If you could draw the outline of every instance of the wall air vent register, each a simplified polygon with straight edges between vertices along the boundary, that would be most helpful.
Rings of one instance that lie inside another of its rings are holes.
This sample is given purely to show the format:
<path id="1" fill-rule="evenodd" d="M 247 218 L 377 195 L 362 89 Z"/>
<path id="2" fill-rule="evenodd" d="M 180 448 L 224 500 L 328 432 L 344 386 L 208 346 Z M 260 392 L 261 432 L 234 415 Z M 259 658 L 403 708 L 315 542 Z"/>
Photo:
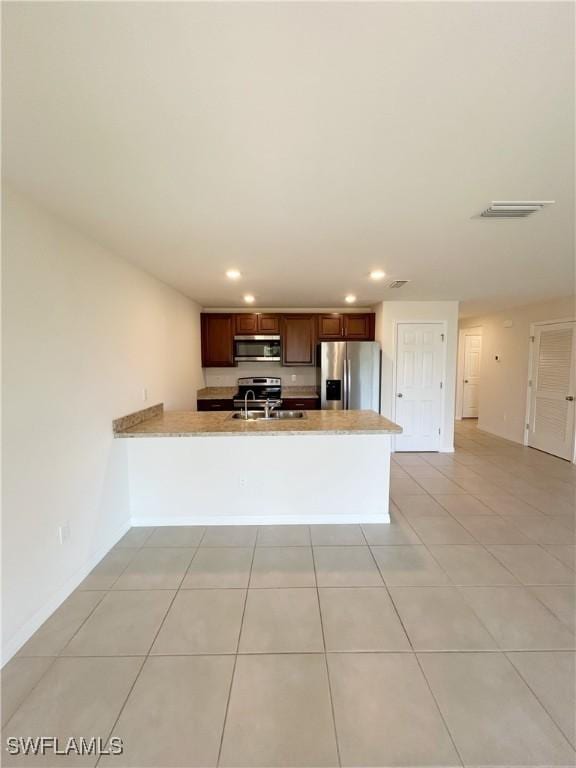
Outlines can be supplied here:
<path id="1" fill-rule="evenodd" d="M 492 201 L 491 205 L 481 213 L 481 217 L 490 218 L 524 218 L 542 210 L 545 207 L 554 204 L 555 201 Z"/>

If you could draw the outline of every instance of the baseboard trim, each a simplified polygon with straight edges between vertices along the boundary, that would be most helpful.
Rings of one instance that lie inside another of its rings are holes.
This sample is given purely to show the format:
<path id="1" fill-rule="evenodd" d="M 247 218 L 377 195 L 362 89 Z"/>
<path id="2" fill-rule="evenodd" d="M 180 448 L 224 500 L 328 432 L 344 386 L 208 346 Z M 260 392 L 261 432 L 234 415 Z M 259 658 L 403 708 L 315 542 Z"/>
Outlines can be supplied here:
<path id="1" fill-rule="evenodd" d="M 70 595 L 109 551 L 131 527 L 131 523 L 128 519 L 117 529 L 115 534 L 108 539 L 110 543 L 98 549 L 52 596 L 48 601 L 25 622 L 10 640 L 2 645 L 2 667 L 8 662 L 34 633 Z"/>
<path id="2" fill-rule="evenodd" d="M 132 517 L 131 522 L 132 527 L 147 527 L 209 525 L 285 525 L 308 524 L 332 524 L 336 523 L 353 524 L 390 523 L 390 518 L 388 513 L 367 515 L 365 514 L 335 515 L 320 514 L 316 515 L 240 515 L 197 515 L 173 517 Z"/>

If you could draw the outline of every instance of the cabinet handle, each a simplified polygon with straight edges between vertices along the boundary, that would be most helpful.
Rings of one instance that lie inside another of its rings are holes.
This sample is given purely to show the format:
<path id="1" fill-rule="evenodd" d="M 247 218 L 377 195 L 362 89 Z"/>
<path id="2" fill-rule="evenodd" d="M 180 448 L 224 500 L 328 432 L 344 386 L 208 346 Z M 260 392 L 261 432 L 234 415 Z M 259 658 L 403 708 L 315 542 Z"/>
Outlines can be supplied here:
<path id="1" fill-rule="evenodd" d="M 571 402 L 574 401 L 574 396 L 568 396 L 564 399 Z"/>

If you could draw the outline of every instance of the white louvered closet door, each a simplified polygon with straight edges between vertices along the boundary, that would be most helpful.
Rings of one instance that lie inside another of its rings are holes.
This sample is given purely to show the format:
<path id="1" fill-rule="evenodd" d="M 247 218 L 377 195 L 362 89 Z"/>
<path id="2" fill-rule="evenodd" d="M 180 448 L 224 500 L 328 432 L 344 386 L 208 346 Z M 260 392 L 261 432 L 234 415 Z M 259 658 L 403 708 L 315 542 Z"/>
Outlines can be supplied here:
<path id="1" fill-rule="evenodd" d="M 568 322 L 537 327 L 535 332 L 531 382 L 531 399 L 528 444 L 533 447 L 571 461 L 573 454 L 576 385 L 575 376 L 576 352 L 576 323 Z"/>

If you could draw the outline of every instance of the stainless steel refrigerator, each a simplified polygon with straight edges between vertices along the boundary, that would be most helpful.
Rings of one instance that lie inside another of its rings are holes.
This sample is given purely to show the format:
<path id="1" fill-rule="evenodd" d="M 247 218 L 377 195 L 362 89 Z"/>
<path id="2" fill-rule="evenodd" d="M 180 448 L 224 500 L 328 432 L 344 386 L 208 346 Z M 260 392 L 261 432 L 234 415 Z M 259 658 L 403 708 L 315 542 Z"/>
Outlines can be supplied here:
<path id="1" fill-rule="evenodd" d="M 319 353 L 321 409 L 346 410 L 373 410 L 380 413 L 381 352 L 379 343 L 366 341 L 334 341 L 336 342 L 321 342 Z"/>

